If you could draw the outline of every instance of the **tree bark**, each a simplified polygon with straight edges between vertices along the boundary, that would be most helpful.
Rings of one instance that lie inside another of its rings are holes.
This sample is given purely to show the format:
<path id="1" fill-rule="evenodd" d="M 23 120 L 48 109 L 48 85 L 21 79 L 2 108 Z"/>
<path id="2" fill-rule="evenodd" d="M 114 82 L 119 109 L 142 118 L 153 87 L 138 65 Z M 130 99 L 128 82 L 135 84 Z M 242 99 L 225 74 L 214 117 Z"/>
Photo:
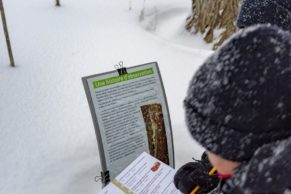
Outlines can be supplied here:
<path id="1" fill-rule="evenodd" d="M 60 0 L 56 0 L 56 6 L 62 6 L 60 4 Z"/>
<path id="2" fill-rule="evenodd" d="M 3 28 L 6 40 L 7 48 L 9 56 L 10 61 L 10 65 L 13 67 L 15 67 L 14 59 L 11 46 L 8 30 L 6 20 L 5 13 L 4 9 L 3 2 L 4 1 L 0 0 L 0 9 L 2 21 Z"/>
<path id="3" fill-rule="evenodd" d="M 221 45 L 227 38 L 237 31 L 237 29 L 235 25 L 235 21 L 238 15 L 239 9 L 239 0 L 192 0 L 192 15 L 187 19 L 186 28 L 188 31 L 196 33 L 201 32 L 204 36 L 204 40 L 208 43 L 214 43 L 213 49 L 215 49 Z M 214 30 L 219 30 L 219 35 L 217 38 Z"/>

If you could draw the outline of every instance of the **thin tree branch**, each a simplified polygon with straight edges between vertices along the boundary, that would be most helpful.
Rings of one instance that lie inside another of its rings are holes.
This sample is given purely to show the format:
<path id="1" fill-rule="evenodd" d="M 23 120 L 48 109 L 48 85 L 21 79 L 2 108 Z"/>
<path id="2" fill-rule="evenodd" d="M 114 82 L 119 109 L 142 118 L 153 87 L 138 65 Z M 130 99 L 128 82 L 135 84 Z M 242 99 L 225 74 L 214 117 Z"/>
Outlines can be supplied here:
<path id="1" fill-rule="evenodd" d="M 4 33 L 5 35 L 7 47 L 10 61 L 10 65 L 13 67 L 15 67 L 15 66 L 12 50 L 9 36 L 6 20 L 5 13 L 4 9 L 3 2 L 4 1 L 0 0 L 0 9 L 2 21 Z"/>

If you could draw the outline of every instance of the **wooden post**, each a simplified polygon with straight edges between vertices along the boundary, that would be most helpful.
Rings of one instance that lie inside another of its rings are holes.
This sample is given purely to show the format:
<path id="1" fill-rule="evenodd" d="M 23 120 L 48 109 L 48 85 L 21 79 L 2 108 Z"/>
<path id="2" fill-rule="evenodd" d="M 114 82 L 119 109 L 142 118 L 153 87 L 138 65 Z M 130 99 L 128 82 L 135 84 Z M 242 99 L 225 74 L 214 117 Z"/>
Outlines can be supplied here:
<path id="1" fill-rule="evenodd" d="M 10 60 L 10 64 L 12 67 L 16 67 L 15 66 L 12 50 L 9 36 L 6 20 L 4 9 L 3 2 L 4 1 L 0 0 L 0 9 L 2 20 L 3 28 L 6 40 L 7 47 Z"/>
<path id="2" fill-rule="evenodd" d="M 57 7 L 62 6 L 60 4 L 60 0 L 56 0 L 56 6 L 59 6 Z"/>

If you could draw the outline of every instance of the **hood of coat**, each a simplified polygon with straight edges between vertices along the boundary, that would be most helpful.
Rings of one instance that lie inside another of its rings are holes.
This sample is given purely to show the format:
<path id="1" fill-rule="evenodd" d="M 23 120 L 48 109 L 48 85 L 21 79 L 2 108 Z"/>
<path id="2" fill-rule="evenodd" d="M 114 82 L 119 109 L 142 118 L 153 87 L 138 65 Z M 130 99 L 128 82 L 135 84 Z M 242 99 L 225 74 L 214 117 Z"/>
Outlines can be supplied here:
<path id="1" fill-rule="evenodd" d="M 245 28 L 252 25 L 259 24 L 264 24 L 268 23 L 274 25 L 276 25 L 287 31 L 291 31 L 291 0 L 242 0 L 241 7 L 239 15 L 237 19 L 237 27 L 240 28 Z"/>
<path id="2" fill-rule="evenodd" d="M 255 154 L 249 162 L 243 164 L 238 168 L 235 171 L 232 178 L 227 181 L 223 189 L 227 193 L 235 194 L 242 193 L 252 194 L 255 193 L 263 193 L 282 194 L 286 192 L 291 186 L 291 137 L 285 140 L 275 142 L 263 146 L 256 151 Z"/>

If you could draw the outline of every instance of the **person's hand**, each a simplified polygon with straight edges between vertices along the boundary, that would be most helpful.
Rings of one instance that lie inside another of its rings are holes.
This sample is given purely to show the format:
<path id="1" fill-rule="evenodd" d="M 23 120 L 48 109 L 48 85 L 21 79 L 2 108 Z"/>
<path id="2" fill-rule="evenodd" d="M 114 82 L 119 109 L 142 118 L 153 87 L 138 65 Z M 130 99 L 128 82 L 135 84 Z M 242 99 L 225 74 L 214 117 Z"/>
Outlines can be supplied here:
<path id="1" fill-rule="evenodd" d="M 200 188 L 197 194 L 201 194 L 210 192 L 212 190 L 217 187 L 219 180 L 217 176 L 217 174 L 211 175 L 208 174 L 212 167 L 208 160 L 206 154 L 203 154 L 202 159 L 201 161 L 191 162 L 188 163 L 182 166 L 176 173 L 174 177 L 174 183 L 177 189 L 179 189 L 182 193 L 189 194 L 196 186 L 200 186 Z"/>

